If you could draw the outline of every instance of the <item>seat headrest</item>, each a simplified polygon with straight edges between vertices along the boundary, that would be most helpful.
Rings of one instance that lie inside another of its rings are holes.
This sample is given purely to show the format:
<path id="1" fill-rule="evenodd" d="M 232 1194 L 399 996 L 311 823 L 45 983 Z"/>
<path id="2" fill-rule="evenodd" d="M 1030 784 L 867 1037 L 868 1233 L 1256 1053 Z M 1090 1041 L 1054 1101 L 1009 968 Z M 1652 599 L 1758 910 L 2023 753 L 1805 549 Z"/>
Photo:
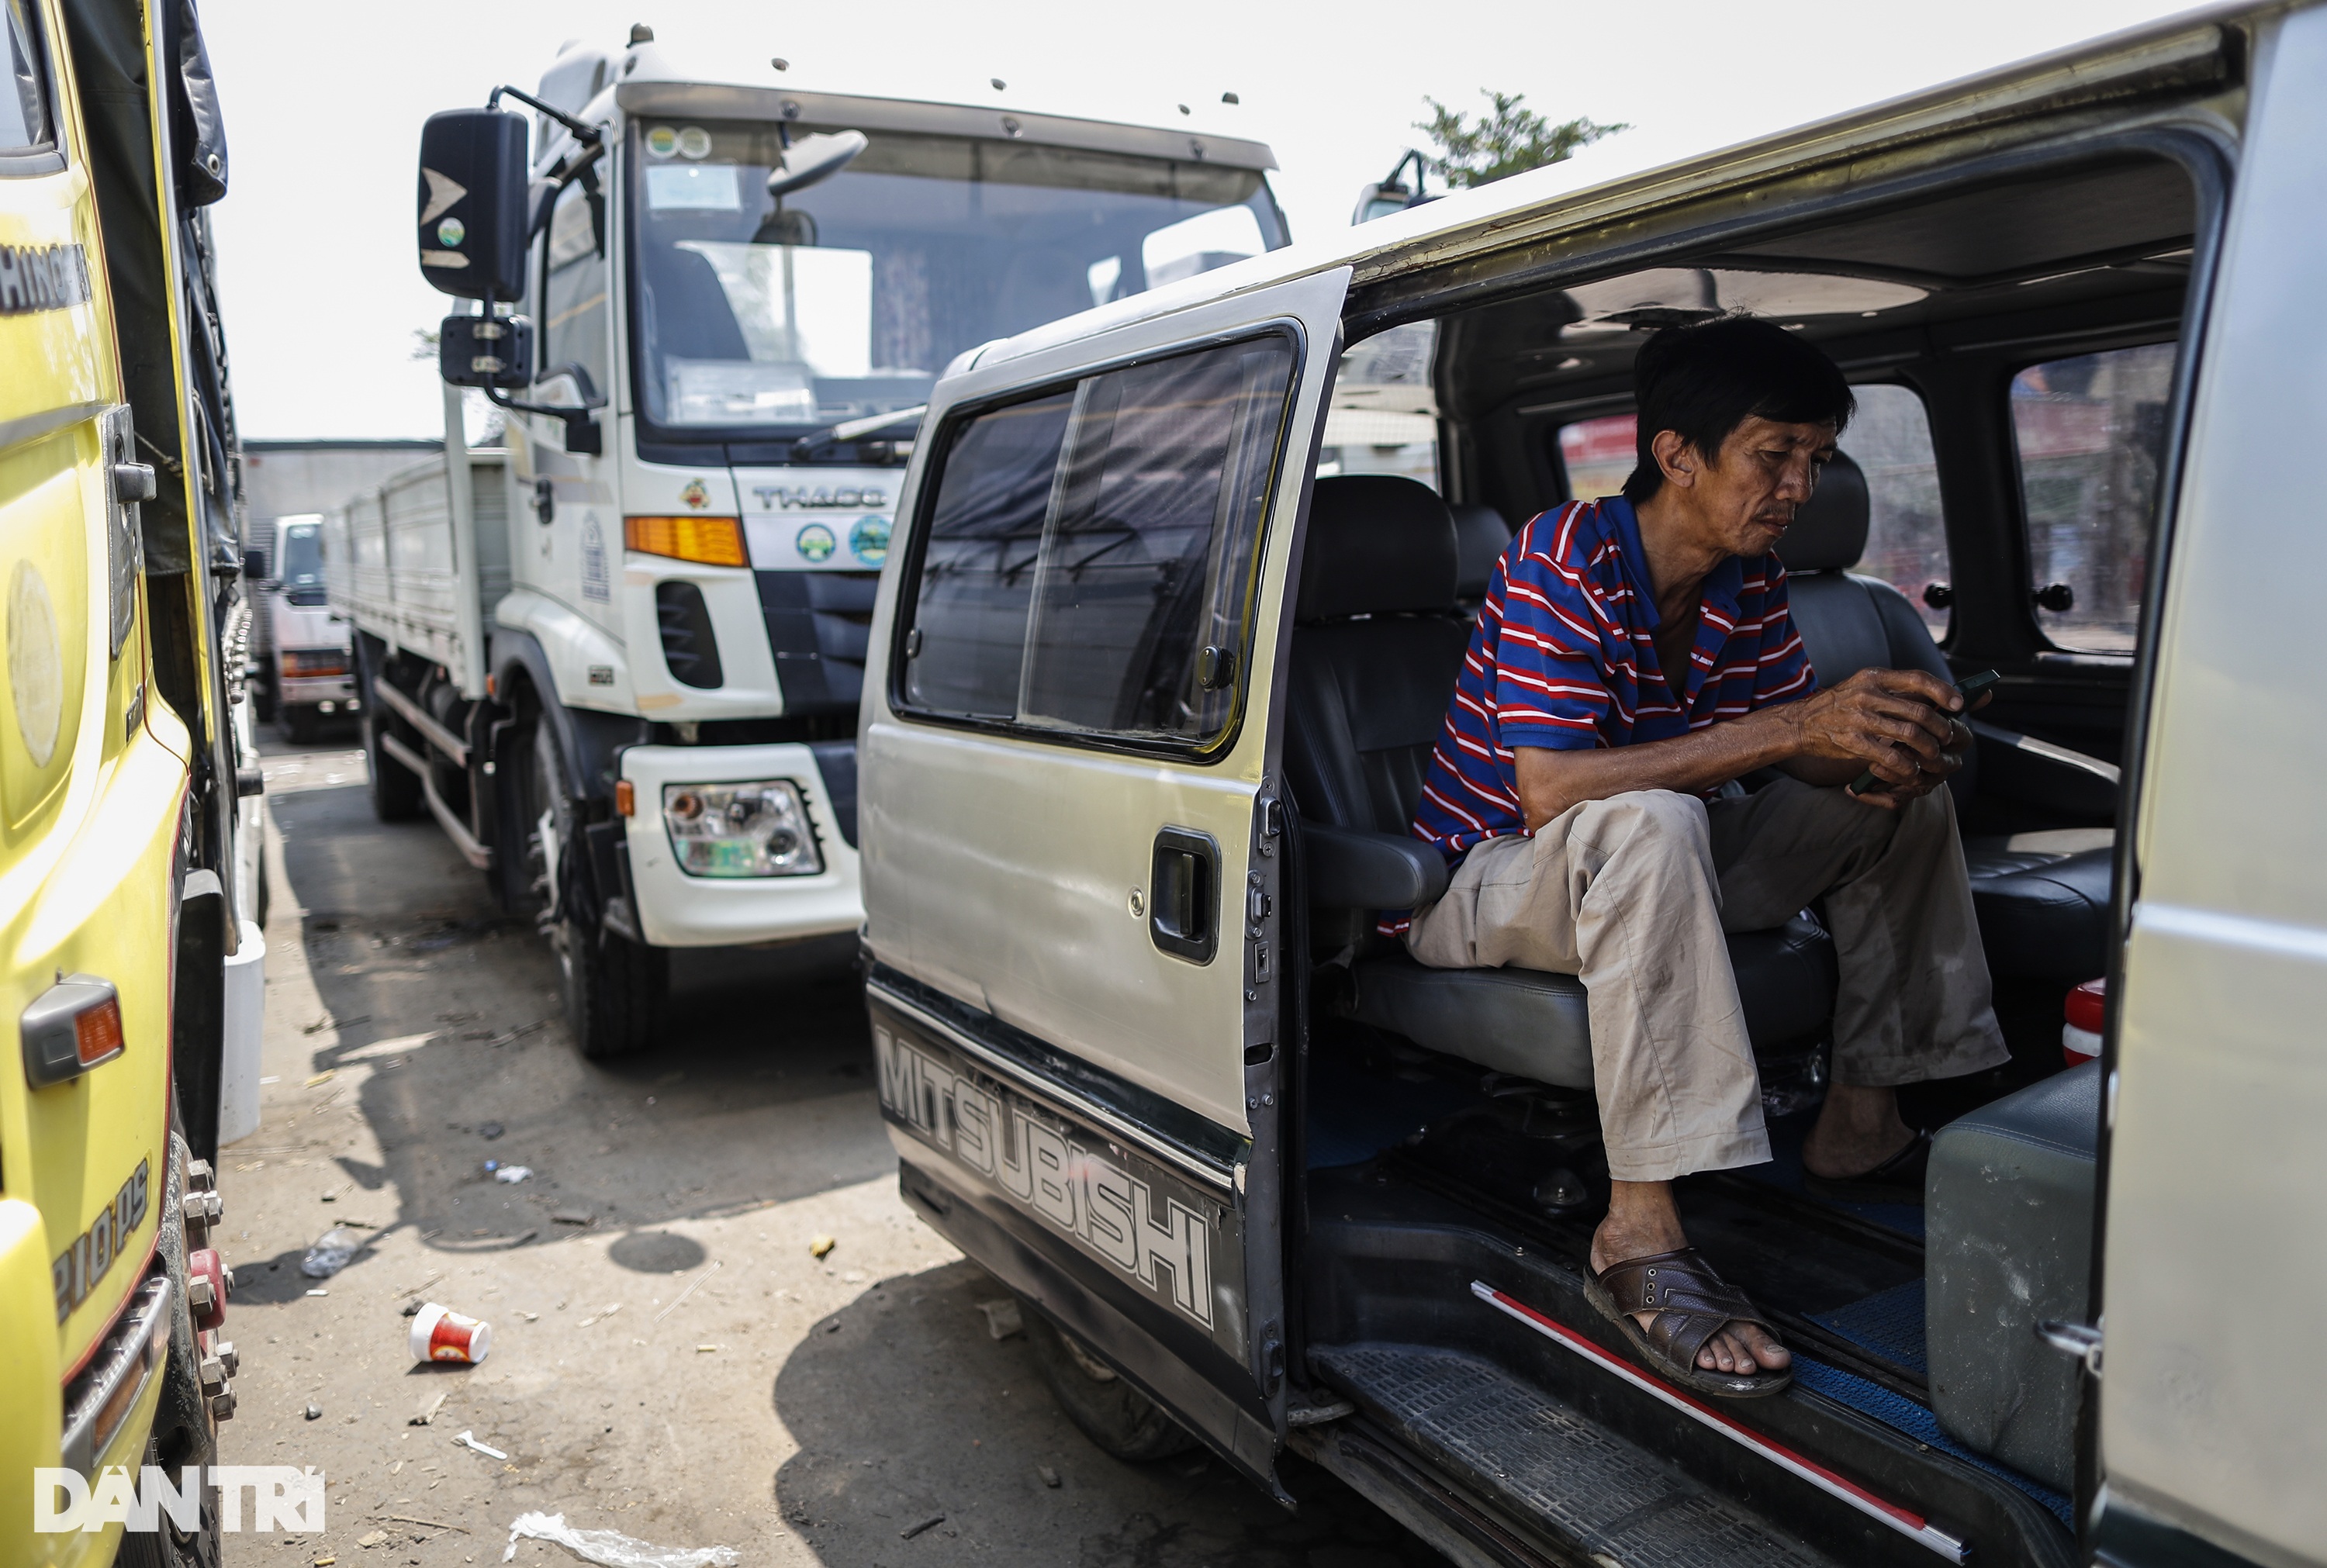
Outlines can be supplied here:
<path id="1" fill-rule="evenodd" d="M 1865 551 L 1869 527 L 1869 493 L 1863 470 L 1845 453 L 1838 452 L 1825 469 L 1809 500 L 1800 507 L 1775 549 L 1789 573 L 1841 570 L 1856 565 Z"/>
<path id="2" fill-rule="evenodd" d="M 1304 623 L 1367 614 L 1451 611 L 1454 605 L 1458 555 L 1453 520 L 1444 501 L 1425 485 L 1400 475 L 1365 474 L 1322 478 L 1315 481 L 1295 620 Z"/>
<path id="3" fill-rule="evenodd" d="M 1465 602 L 1484 599 L 1493 570 L 1509 546 L 1513 532 L 1503 516 L 1492 508 L 1478 503 L 1464 503 L 1451 507 L 1457 539 L 1458 555 L 1457 598 Z"/>

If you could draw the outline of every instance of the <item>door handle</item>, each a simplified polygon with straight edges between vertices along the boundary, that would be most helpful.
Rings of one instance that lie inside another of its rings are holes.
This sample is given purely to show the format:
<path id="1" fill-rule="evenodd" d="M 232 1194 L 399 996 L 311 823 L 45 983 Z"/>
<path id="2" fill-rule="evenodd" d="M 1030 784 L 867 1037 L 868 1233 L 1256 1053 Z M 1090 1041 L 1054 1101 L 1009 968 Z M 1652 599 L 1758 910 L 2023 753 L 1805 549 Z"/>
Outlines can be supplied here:
<path id="1" fill-rule="evenodd" d="M 1148 904 L 1151 940 L 1159 950 L 1201 966 L 1211 962 L 1217 948 L 1220 897 L 1219 849 L 1211 835 L 1168 826 L 1158 832 L 1153 848 Z"/>

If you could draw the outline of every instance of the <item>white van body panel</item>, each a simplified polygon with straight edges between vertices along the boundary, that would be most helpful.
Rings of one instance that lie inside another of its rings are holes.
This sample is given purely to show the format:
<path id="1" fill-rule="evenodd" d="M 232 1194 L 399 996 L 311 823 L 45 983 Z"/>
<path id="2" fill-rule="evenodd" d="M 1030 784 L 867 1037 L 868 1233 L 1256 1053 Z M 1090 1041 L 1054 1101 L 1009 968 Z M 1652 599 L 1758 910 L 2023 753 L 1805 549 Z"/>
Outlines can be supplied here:
<path id="1" fill-rule="evenodd" d="M 2327 409 L 2327 329 L 2315 308 L 2322 215 L 2327 206 L 2327 10 L 2286 16 L 2257 60 L 2257 87 L 2197 379 L 2160 637 L 2135 849 L 2140 875 L 2120 1010 L 2107 1194 L 2101 1445 L 2109 1496 L 2274 1564 L 2327 1562 L 2327 1455 L 2307 1305 L 2327 1298 L 2320 1195 L 2327 1192 L 2327 1063 L 2319 1022 L 2327 1011 L 2327 818 L 2320 808 L 2327 751 L 2316 665 L 2317 585 L 2327 579 L 2327 533 L 2320 529 L 2316 446 Z"/>

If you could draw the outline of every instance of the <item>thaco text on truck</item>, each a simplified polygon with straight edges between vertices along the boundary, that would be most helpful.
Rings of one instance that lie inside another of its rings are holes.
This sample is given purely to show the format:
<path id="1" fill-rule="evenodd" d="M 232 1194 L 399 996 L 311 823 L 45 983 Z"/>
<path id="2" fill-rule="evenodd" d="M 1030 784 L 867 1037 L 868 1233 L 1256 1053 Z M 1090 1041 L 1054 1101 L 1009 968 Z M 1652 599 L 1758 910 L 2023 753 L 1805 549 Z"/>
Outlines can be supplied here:
<path id="1" fill-rule="evenodd" d="M 122 0 L 9 0 L 0 16 L 0 1015 L 8 1020 L 0 1107 L 0 1562 L 70 1568 L 114 1563 L 216 1565 L 220 1551 L 218 1498 L 202 1481 L 235 1401 L 236 1348 L 223 1337 L 230 1277 L 210 1239 L 222 1210 L 212 1171 L 220 1144 L 255 1129 L 262 946 L 255 876 L 258 774 L 240 694 L 237 434 L 217 306 L 207 206 L 225 196 L 228 167 L 209 62 L 191 5 L 151 9 Z M 154 1466 L 185 1501 L 139 1531 L 89 1509 L 91 1497 L 136 1488 Z"/>
<path id="2" fill-rule="evenodd" d="M 867 997 L 904 1199 L 1020 1297 L 1047 1380 L 1102 1447 L 1137 1459 L 1199 1441 L 1267 1489 L 1287 1451 L 1322 1464 L 1460 1563 L 2139 1565 L 2327 1563 L 2327 1416 L 2310 1308 L 2326 1296 L 2327 714 L 2310 647 L 2327 554 L 2317 503 L 2327 365 L 2317 261 L 2327 217 L 2327 6 L 2205 11 L 1685 163 L 1585 188 L 1572 169 L 1525 174 L 1026 332 L 958 365 L 931 395 L 871 627 L 859 755 Z M 1727 941 L 1780 1162 L 1681 1181 L 1689 1240 L 1771 1318 L 1794 1355 L 1791 1386 L 1750 1401 L 1687 1393 L 1655 1373 L 1584 1298 L 1589 1239 L 1610 1199 L 1582 986 L 1560 974 L 1422 968 L 1376 919 L 1435 900 L 1448 867 L 1409 827 L 1491 572 L 1519 524 L 1618 487 L 1632 464 L 1635 328 L 1745 310 L 1818 344 L 1853 382 L 1860 413 L 1782 543 L 1795 623 L 1822 683 L 1871 665 L 2002 677 L 1952 789 L 2009 1065 L 1906 1095 L 1907 1113 L 1936 1134 L 1923 1206 L 1834 1203 L 1808 1190 L 1791 1152 L 1825 1090 L 1836 970 L 1818 912 Z M 1383 364 L 1419 362 L 1400 396 L 1435 436 L 1429 479 L 1343 472 L 1333 424 L 1386 402 Z"/>
<path id="3" fill-rule="evenodd" d="M 570 48 L 530 95 L 501 89 L 490 107 L 437 114 L 425 129 L 417 198 L 419 261 L 429 282 L 477 305 L 443 323 L 441 367 L 449 383 L 482 387 L 508 412 L 506 457 L 470 473 L 456 442 L 444 498 L 407 536 L 390 506 L 375 533 L 326 537 L 333 604 L 354 623 L 374 791 L 383 815 L 434 814 L 511 909 L 539 911 L 559 952 L 575 1038 L 594 1057 L 647 1041 L 671 949 L 846 934 L 859 926 L 855 739 L 868 621 L 921 407 L 948 361 L 983 342 L 1285 243 L 1264 147 L 1249 142 L 995 109 L 787 89 L 679 75 L 640 28 L 621 53 Z"/>

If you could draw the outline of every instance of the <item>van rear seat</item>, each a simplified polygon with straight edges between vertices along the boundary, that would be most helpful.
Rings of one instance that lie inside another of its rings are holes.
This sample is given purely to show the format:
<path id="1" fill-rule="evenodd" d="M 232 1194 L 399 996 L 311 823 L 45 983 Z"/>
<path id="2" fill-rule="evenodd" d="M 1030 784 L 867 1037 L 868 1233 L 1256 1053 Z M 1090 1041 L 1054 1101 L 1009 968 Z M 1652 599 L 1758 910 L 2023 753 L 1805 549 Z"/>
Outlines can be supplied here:
<path id="1" fill-rule="evenodd" d="M 1448 507 L 1425 486 L 1402 477 L 1363 475 L 1317 481 L 1291 649 L 1287 773 L 1303 817 L 1313 901 L 1332 908 L 1401 909 L 1435 900 L 1447 883 L 1443 857 L 1407 831 L 1469 639 L 1470 621 L 1457 612 L 1458 545 Z M 1345 1014 L 1479 1066 L 1567 1087 L 1591 1087 L 1591 1057 L 1583 985 L 1573 976 L 1519 969 L 1436 970 L 1416 964 L 1399 947 L 1381 942 L 1356 960 Z M 1781 929 L 1728 938 L 1750 1037 L 1757 1046 L 1780 1044 L 1819 1031 L 1829 1019 L 1836 979 L 1831 938 L 1807 915 Z"/>
<path id="2" fill-rule="evenodd" d="M 1837 454 L 1777 547 L 1788 571 L 1790 610 L 1821 686 L 1832 686 L 1867 666 L 1925 670 L 1952 684 L 1957 677 L 1908 599 L 1889 583 L 1849 572 L 1865 552 L 1870 500 L 1863 472 L 1846 454 Z M 2104 974 L 2116 836 L 2109 828 L 2074 828 L 1995 837 L 1966 837 L 1964 850 L 1990 971 L 1997 976 L 2073 983 Z M 1981 768 L 2012 774 L 2014 791 L 2080 812 L 2115 815 L 2118 770 L 2094 759 L 1975 720 L 1980 744 L 1950 785 L 1959 804 L 1977 794 Z"/>

